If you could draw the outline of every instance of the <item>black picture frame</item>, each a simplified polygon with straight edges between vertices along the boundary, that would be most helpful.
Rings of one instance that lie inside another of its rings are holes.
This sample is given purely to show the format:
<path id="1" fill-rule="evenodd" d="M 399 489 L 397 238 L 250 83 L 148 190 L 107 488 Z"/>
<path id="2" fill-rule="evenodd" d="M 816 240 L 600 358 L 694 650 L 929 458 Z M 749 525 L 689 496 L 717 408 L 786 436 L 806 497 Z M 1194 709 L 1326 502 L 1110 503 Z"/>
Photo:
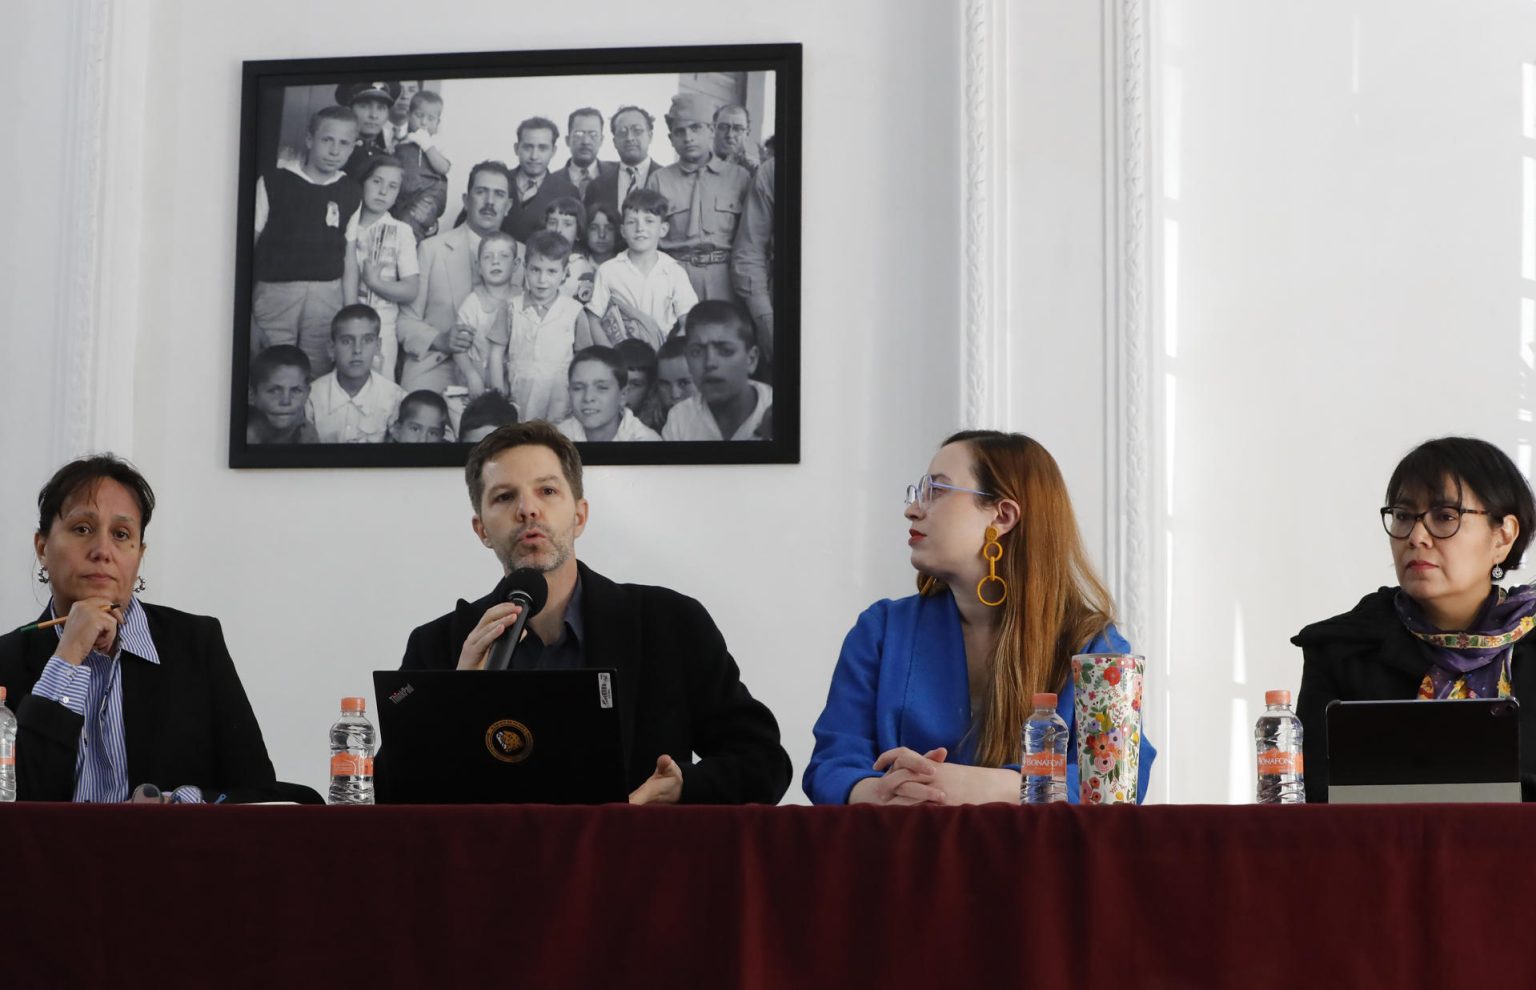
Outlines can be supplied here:
<path id="1" fill-rule="evenodd" d="M 659 75 L 676 75 L 679 90 L 737 79 L 758 87 L 760 103 L 772 99 L 772 118 L 754 122 L 752 140 L 772 139 L 773 177 L 772 248 L 772 401 L 764 425 L 767 439 L 578 443 L 584 462 L 597 465 L 798 463 L 800 455 L 800 237 L 802 46 L 789 44 L 526 51 L 249 61 L 243 62 L 230 417 L 230 468 L 462 467 L 472 444 L 457 442 L 425 443 L 250 443 L 247 436 L 253 337 L 258 179 L 276 169 L 285 130 L 294 131 L 295 113 L 284 105 L 289 91 L 384 79 L 438 81 L 448 102 L 452 83 L 481 80 L 508 82 L 579 77 L 581 82 L 623 88 L 623 77 L 645 77 L 649 92 Z M 580 102 L 567 106 L 511 106 L 494 122 L 454 120 L 452 126 L 476 133 L 504 128 L 507 165 L 516 166 L 517 121 L 537 115 L 557 121 L 564 139 L 568 115 Z M 650 151 L 660 166 L 673 153 L 663 118 L 669 105 L 643 105 L 655 119 Z M 448 211 L 440 221 L 447 230 L 462 195 L 472 159 L 455 163 L 447 178 Z M 604 114 L 605 141 L 598 158 L 613 161 L 615 144 L 610 123 L 614 107 L 595 104 Z M 549 169 L 556 169 L 569 152 L 559 140 Z M 305 110 L 298 133 L 301 139 L 310 114 Z M 454 109 L 444 108 L 444 132 Z"/>

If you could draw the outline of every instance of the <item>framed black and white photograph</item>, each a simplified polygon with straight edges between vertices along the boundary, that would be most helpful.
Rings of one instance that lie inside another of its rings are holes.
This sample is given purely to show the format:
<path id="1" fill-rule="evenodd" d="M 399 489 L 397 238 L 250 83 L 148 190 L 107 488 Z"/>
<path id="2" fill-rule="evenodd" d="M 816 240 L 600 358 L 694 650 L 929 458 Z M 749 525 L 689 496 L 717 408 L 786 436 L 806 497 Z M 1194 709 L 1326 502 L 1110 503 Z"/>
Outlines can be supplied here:
<path id="1" fill-rule="evenodd" d="M 245 62 L 243 79 L 229 457 L 231 467 L 462 466 L 470 445 L 504 423 L 546 418 L 575 440 L 588 464 L 793 463 L 799 460 L 799 311 L 801 48 L 789 45 L 516 52 Z"/>

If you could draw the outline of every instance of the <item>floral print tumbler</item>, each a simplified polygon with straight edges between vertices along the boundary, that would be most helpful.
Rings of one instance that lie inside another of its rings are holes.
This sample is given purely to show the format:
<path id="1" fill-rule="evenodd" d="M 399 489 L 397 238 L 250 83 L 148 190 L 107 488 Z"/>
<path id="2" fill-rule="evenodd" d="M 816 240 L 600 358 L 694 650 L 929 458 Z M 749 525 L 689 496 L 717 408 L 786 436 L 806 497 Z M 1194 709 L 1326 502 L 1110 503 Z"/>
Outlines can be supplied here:
<path id="1" fill-rule="evenodd" d="M 1081 804 L 1136 803 L 1137 794 L 1144 657 L 1132 654 L 1076 654 L 1071 660 L 1075 699 L 1074 703 Z"/>

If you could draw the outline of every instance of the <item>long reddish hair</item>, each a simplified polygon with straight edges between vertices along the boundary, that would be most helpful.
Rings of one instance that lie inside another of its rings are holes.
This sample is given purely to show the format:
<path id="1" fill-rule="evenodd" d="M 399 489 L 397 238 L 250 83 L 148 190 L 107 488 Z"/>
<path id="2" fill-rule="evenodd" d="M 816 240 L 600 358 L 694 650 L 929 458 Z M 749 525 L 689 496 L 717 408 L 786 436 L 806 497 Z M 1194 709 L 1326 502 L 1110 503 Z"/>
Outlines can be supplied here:
<path id="1" fill-rule="evenodd" d="M 1033 693 L 1061 691 L 1070 673 L 1070 657 L 1112 624 L 1113 601 L 1088 559 L 1062 474 L 1053 457 L 1040 444 L 1026 435 L 993 431 L 962 431 L 947 438 L 943 444 L 964 443 L 970 448 L 977 487 L 993 496 L 972 496 L 988 504 L 1006 498 L 1021 505 L 1020 523 L 999 538 L 1004 552 L 997 569 L 1009 584 L 1008 600 L 998 608 L 1001 614 L 996 646 L 990 661 L 990 682 L 972 727 L 977 765 L 1000 766 L 1019 761 L 1020 729 L 1032 709 Z M 924 597 L 943 592 L 947 586 L 932 575 L 919 573 L 916 586 Z"/>

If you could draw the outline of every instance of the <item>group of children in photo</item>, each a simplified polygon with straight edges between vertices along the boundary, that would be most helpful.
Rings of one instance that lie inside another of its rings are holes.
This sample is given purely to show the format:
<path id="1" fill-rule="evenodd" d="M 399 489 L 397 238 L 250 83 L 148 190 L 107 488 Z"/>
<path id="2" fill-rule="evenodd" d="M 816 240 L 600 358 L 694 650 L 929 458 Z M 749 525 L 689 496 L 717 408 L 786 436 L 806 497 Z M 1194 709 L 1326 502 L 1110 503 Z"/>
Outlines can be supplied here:
<path id="1" fill-rule="evenodd" d="M 524 146 L 553 149 L 559 126 L 540 116 L 518 126 L 518 168 L 487 160 L 467 169 L 463 212 L 448 209 L 452 164 L 437 143 L 445 101 L 419 84 L 373 82 L 338 86 L 336 103 L 311 115 L 302 153 L 262 173 L 257 188 L 246 440 L 252 444 L 475 442 L 503 423 L 547 419 L 576 441 L 670 441 L 771 439 L 772 378 L 752 315 L 731 292 L 700 292 L 683 264 L 660 248 L 679 209 L 658 189 L 656 173 L 618 202 L 545 188 L 542 227 L 515 237 L 510 217 L 558 172 Z M 679 131 L 700 129 L 697 93 L 678 96 L 665 120 L 681 155 Z M 450 236 L 466 247 L 467 284 L 448 274 Z M 567 118 L 570 132 L 583 120 L 589 142 L 596 110 L 585 106 Z M 411 349 L 406 323 L 426 329 L 430 347 Z M 432 317 L 436 299 L 456 301 L 451 317 Z M 742 166 L 723 160 L 715 170 Z"/>

